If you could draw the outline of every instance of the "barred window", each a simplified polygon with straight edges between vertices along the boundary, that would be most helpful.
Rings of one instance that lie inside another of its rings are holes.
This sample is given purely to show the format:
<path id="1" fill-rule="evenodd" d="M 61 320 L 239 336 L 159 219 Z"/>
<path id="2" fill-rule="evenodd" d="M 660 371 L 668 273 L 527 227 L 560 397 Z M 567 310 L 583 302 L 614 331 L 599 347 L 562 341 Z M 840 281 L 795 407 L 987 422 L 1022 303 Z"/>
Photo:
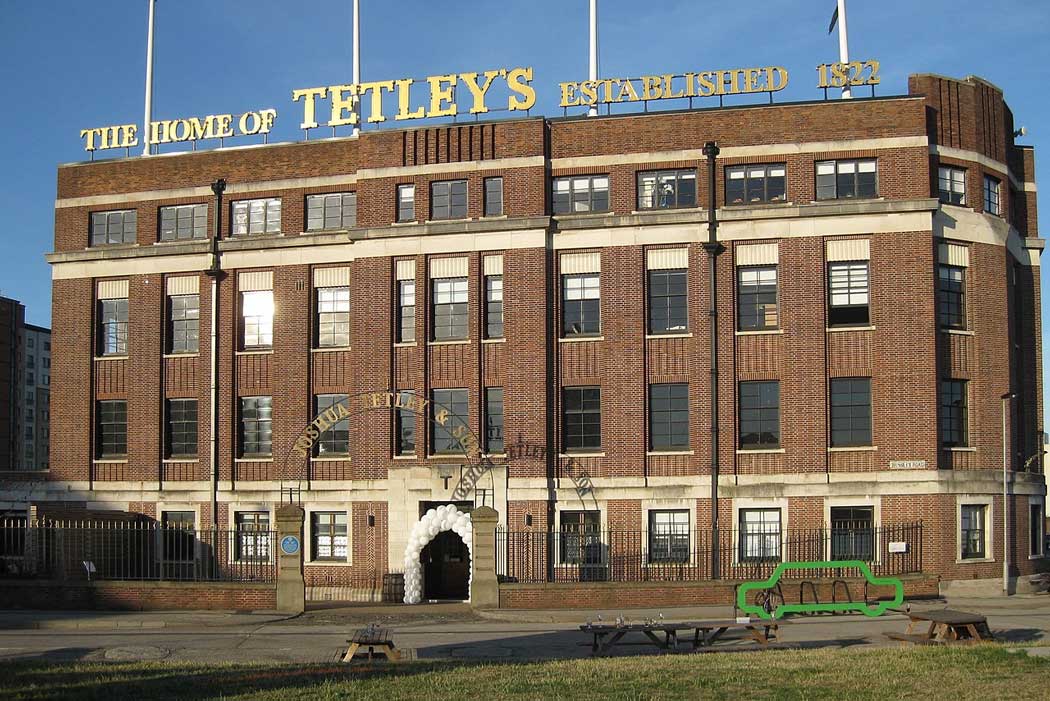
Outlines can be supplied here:
<path id="1" fill-rule="evenodd" d="M 655 451 L 665 450 L 680 450 L 689 448 L 689 407 L 688 384 L 678 383 L 674 384 L 650 384 L 650 448 Z"/>
<path id="2" fill-rule="evenodd" d="M 941 166 L 938 169 L 938 189 L 940 201 L 947 204 L 966 205 L 966 170 L 961 168 Z"/>
<path id="3" fill-rule="evenodd" d="M 270 556 L 270 525 L 269 512 L 236 512 L 235 517 L 235 525 L 237 534 L 235 558 L 239 561 L 268 561 Z"/>
<path id="4" fill-rule="evenodd" d="M 683 269 L 662 269 L 648 271 L 649 333 L 654 335 L 683 333 L 688 330 L 687 271 Z"/>
<path id="5" fill-rule="evenodd" d="M 966 329 L 965 291 L 966 285 L 966 268 L 947 265 L 939 265 L 938 272 L 938 289 L 937 293 L 939 322 L 942 327 L 960 329 Z"/>
<path id="6" fill-rule="evenodd" d="M 162 557 L 165 562 L 194 562 L 196 553 L 196 514 L 192 511 L 164 511 L 161 518 L 162 532 Z"/>
<path id="7" fill-rule="evenodd" d="M 601 393 L 599 387 L 565 387 L 563 391 L 563 442 L 565 451 L 593 451 L 601 448 Z"/>
<path id="8" fill-rule="evenodd" d="M 486 301 L 485 309 L 486 339 L 504 338 L 503 293 L 503 275 L 491 275 L 485 277 L 485 287 Z"/>
<path id="9" fill-rule="evenodd" d="M 503 177 L 491 177 L 484 180 L 484 216 L 489 217 L 499 216 L 503 215 L 504 211 Z"/>
<path id="10" fill-rule="evenodd" d="M 942 380 L 940 396 L 940 435 L 942 443 L 945 447 L 964 447 L 968 445 L 968 419 L 967 380 Z"/>
<path id="11" fill-rule="evenodd" d="M 326 429 L 322 431 L 314 446 L 315 454 L 319 457 L 331 456 L 335 455 L 342 456 L 349 454 L 349 418 L 345 417 L 333 423 Z M 328 409 L 340 404 L 346 405 L 347 395 L 343 394 L 322 394 L 316 396 L 315 405 L 315 416 L 319 416 Z"/>
<path id="12" fill-rule="evenodd" d="M 833 262 L 828 264 L 828 280 L 829 298 L 828 321 L 829 326 L 862 326 L 868 324 L 870 317 L 869 308 L 870 298 L 868 261 L 853 261 L 851 262 Z"/>
<path id="13" fill-rule="evenodd" d="M 312 550 L 313 560 L 347 561 L 348 552 L 347 523 L 347 516 L 345 512 L 316 512 L 311 515 L 312 537 Z"/>
<path id="14" fill-rule="evenodd" d="M 272 289 L 262 291 L 251 291 L 242 293 L 242 346 L 245 350 L 273 348 L 273 328 L 274 306 Z"/>
<path id="15" fill-rule="evenodd" d="M 128 298 L 99 300 L 98 304 L 99 314 L 99 347 L 100 355 L 107 356 L 118 355 L 128 355 Z"/>
<path id="16" fill-rule="evenodd" d="M 242 397 L 240 404 L 240 456 L 245 457 L 270 457 L 272 453 L 272 398 L 268 396 Z"/>
<path id="17" fill-rule="evenodd" d="M 874 198 L 878 196 L 877 181 L 877 159 L 865 159 L 861 160 L 846 160 L 816 162 L 816 195 L 818 200 L 857 198 Z"/>
<path id="18" fill-rule="evenodd" d="M 727 167 L 725 171 L 725 204 L 730 205 L 739 205 L 777 202 L 786 200 L 786 164 L 769 164 L 767 165 L 744 165 Z"/>
<path id="19" fill-rule="evenodd" d="M 468 283 L 467 278 L 439 278 L 432 280 L 433 294 L 433 337 L 435 341 L 465 339 L 468 335 Z"/>
<path id="20" fill-rule="evenodd" d="M 415 186 L 411 184 L 403 184 L 397 186 L 397 222 L 410 222 L 415 220 Z"/>
<path id="21" fill-rule="evenodd" d="M 436 389 L 432 391 L 433 413 L 443 410 L 449 411 L 445 425 L 432 421 L 432 454 L 438 455 L 462 453 L 462 447 L 459 440 L 453 435 L 454 429 L 469 427 L 469 410 L 468 389 Z"/>
<path id="22" fill-rule="evenodd" d="M 208 204 L 192 204 L 160 207 L 160 241 L 168 241 L 202 239 L 207 237 Z"/>
<path id="23" fill-rule="evenodd" d="M 237 201 L 232 203 L 232 230 L 234 235 L 249 235 L 275 233 L 281 232 L 281 199 L 277 198 L 260 199 Z"/>
<path id="24" fill-rule="evenodd" d="M 778 301 L 777 266 L 765 266 L 763 267 L 741 267 L 737 269 L 738 281 L 738 323 L 740 331 L 768 330 L 778 328 Z"/>
<path id="25" fill-rule="evenodd" d="M 198 401 L 194 399 L 169 399 L 167 403 L 167 457 L 196 457 L 198 453 Z"/>
<path id="26" fill-rule="evenodd" d="M 401 456 L 412 455 L 416 454 L 416 413 L 406 407 L 414 403 L 415 392 L 410 390 L 402 390 L 399 394 L 400 398 L 399 405 L 395 409 L 395 455 Z"/>
<path id="27" fill-rule="evenodd" d="M 96 456 L 101 459 L 127 457 L 127 400 L 104 400 L 97 403 L 97 443 Z"/>
<path id="28" fill-rule="evenodd" d="M 767 449 L 779 447 L 780 442 L 779 407 L 779 381 L 753 381 L 739 383 L 739 428 L 741 449 Z"/>
<path id="29" fill-rule="evenodd" d="M 738 558 L 740 562 L 756 562 L 777 561 L 781 560 L 781 509 L 741 509 L 739 513 Z"/>
<path id="30" fill-rule="evenodd" d="M 984 184 L 984 212 L 997 216 L 1001 215 L 1001 184 L 1000 180 L 989 175 L 985 175 L 983 180 Z"/>
<path id="31" fill-rule="evenodd" d="M 601 534 L 600 511 L 562 511 L 560 515 L 560 560 L 561 564 L 592 565 L 601 565 L 604 561 L 604 555 Z"/>
<path id="32" fill-rule="evenodd" d="M 604 174 L 594 176 L 578 176 L 554 178 L 552 182 L 553 194 L 553 206 L 554 214 L 565 214 L 609 211 L 609 177 Z"/>
<path id="33" fill-rule="evenodd" d="M 871 378 L 835 378 L 830 381 L 831 441 L 831 447 L 872 446 Z"/>
<path id="34" fill-rule="evenodd" d="M 169 347 L 168 352 L 172 354 L 195 353 L 199 351 L 199 294 L 177 295 L 168 297 L 169 319 Z"/>
<path id="35" fill-rule="evenodd" d="M 562 275 L 563 301 L 563 336 L 599 335 L 600 331 L 600 273 L 583 273 L 585 274 Z"/>
<path id="36" fill-rule="evenodd" d="M 316 195 L 308 195 L 307 200 L 307 231 L 319 231 L 351 229 L 356 227 L 357 211 L 357 194 L 353 192 L 347 193 L 335 193 Z"/>
<path id="37" fill-rule="evenodd" d="M 689 512 L 685 510 L 650 510 L 649 515 L 648 544 L 648 563 L 685 563 L 689 561 L 690 545 L 690 525 Z"/>
<path id="38" fill-rule="evenodd" d="M 91 246 L 99 246 L 126 243 L 135 243 L 137 228 L 137 209 L 115 211 L 95 212 L 90 215 L 90 234 Z"/>
<path id="39" fill-rule="evenodd" d="M 861 507 L 830 507 L 831 544 L 830 553 L 832 560 L 857 560 L 869 562 L 875 558 L 875 533 L 874 508 L 870 506 Z"/>
<path id="40" fill-rule="evenodd" d="M 398 285 L 398 325 L 397 342 L 402 343 L 415 341 L 415 280 L 399 280 Z"/>
<path id="41" fill-rule="evenodd" d="M 467 217 L 468 208 L 467 203 L 467 180 L 457 180 L 455 181 L 447 181 L 435 182 L 431 184 L 431 220 L 463 219 Z"/>
<path id="42" fill-rule="evenodd" d="M 485 388 L 485 451 L 490 454 L 502 454 L 504 450 L 504 397 L 503 388 L 499 387 Z"/>
<path id="43" fill-rule="evenodd" d="M 639 210 L 687 208 L 696 206 L 696 171 L 692 169 L 639 172 L 637 176 L 637 206 Z"/>
<path id="44" fill-rule="evenodd" d="M 350 346 L 350 287 L 322 287 L 316 289 L 317 319 L 317 348 L 344 348 Z"/>
<path id="45" fill-rule="evenodd" d="M 986 557 L 986 525 L 987 505 L 961 505 L 960 510 L 961 559 L 980 559 Z"/>

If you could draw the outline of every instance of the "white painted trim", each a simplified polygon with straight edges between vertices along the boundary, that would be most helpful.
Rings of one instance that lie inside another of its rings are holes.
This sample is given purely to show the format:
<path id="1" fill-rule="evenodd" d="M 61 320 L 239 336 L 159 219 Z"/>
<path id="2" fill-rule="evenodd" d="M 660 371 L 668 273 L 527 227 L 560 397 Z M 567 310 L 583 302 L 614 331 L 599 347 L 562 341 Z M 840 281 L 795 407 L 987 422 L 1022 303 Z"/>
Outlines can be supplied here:
<path id="1" fill-rule="evenodd" d="M 304 566 L 351 566 L 353 558 L 353 525 L 352 502 L 346 502 L 344 497 L 341 501 L 331 504 L 310 505 L 304 507 L 305 513 L 303 537 L 304 556 L 303 561 Z M 333 512 L 342 512 L 346 514 L 347 530 L 347 556 L 345 561 L 337 560 L 313 560 L 312 514 L 320 512 L 326 513 Z"/>
<path id="2" fill-rule="evenodd" d="M 1036 192 L 1036 182 L 1020 182 L 1006 164 L 988 157 L 975 151 L 959 149 L 935 144 L 929 144 L 929 154 L 952 158 L 965 161 L 975 162 L 985 168 L 1006 175 L 1016 189 L 1031 192 Z"/>
<path id="3" fill-rule="evenodd" d="M 881 511 L 881 497 L 877 496 L 849 497 L 830 496 L 824 499 L 824 523 L 828 529 L 830 535 L 831 523 L 830 512 L 832 507 L 873 506 L 873 528 L 880 529 L 882 524 Z M 881 560 L 881 545 L 878 541 L 873 546 L 877 564 Z M 825 545 L 825 559 L 831 560 L 831 540 L 829 537 Z M 909 549 L 915 544 L 909 543 Z"/>
<path id="4" fill-rule="evenodd" d="M 954 533 L 956 545 L 955 550 L 956 564 L 965 564 L 995 562 L 994 549 L 996 541 L 994 537 L 995 520 L 994 515 L 994 496 L 990 494 L 956 494 L 956 503 Z M 984 532 L 986 557 L 962 559 L 961 510 L 963 505 L 982 505 L 986 507 L 985 514 Z"/>
<path id="5" fill-rule="evenodd" d="M 739 558 L 740 510 L 765 509 L 778 509 L 780 513 L 780 524 L 781 538 L 779 555 L 782 563 L 786 548 L 789 525 L 789 499 L 785 497 L 777 498 L 748 498 L 736 497 L 732 499 L 733 517 L 730 527 L 733 536 L 732 541 L 732 565 L 740 565 Z"/>

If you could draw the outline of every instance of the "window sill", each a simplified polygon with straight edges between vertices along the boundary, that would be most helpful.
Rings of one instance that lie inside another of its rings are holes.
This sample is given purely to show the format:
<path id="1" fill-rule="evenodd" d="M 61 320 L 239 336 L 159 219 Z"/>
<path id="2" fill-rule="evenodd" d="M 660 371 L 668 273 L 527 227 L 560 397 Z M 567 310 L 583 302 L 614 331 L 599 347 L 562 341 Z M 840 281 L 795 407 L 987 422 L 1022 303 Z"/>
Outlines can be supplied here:
<path id="1" fill-rule="evenodd" d="M 785 331 L 779 328 L 778 329 L 760 330 L 736 331 L 734 335 L 741 336 L 749 336 L 772 335 L 782 335 Z"/>
<path id="2" fill-rule="evenodd" d="M 199 457 L 174 457 L 162 460 L 162 464 L 195 464 L 199 462 Z"/>
<path id="3" fill-rule="evenodd" d="M 469 217 L 463 218 L 432 219 L 427 219 L 422 222 L 426 225 L 449 223 L 460 223 L 474 221 L 474 219 Z"/>
<path id="4" fill-rule="evenodd" d="M 318 559 L 316 560 L 308 560 L 303 563 L 307 566 L 316 566 L 339 567 L 347 567 L 352 566 L 351 562 L 344 560 L 332 560 Z"/>
<path id="5" fill-rule="evenodd" d="M 168 246 L 183 245 L 195 243 L 200 243 L 208 241 L 211 235 L 205 237 L 184 239 L 164 240 L 160 240 L 153 242 L 152 246 L 159 246 L 164 247 Z"/>
<path id="6" fill-rule="evenodd" d="M 357 227 L 352 227 L 350 228 L 328 229 L 308 230 L 304 231 L 299 235 L 333 235 L 348 234 L 352 229 Z"/>
<path id="7" fill-rule="evenodd" d="M 399 342 L 392 344 L 396 348 L 403 348 L 414 347 L 418 344 L 414 342 Z"/>
<path id="8" fill-rule="evenodd" d="M 595 341 L 604 341 L 605 339 L 603 335 L 596 336 L 581 336 L 565 337 L 557 339 L 559 343 L 569 343 Z"/>
<path id="9" fill-rule="evenodd" d="M 679 207 L 658 207 L 643 209 L 636 209 L 631 211 L 630 214 L 634 216 L 642 215 L 642 216 L 655 213 L 672 211 L 675 212 L 700 212 L 704 211 L 703 208 L 696 206 L 683 206 Z"/>
<path id="10" fill-rule="evenodd" d="M 835 452 L 873 452 L 878 450 L 877 446 L 844 446 L 840 447 L 829 447 L 826 451 L 830 453 Z"/>
<path id="11" fill-rule="evenodd" d="M 427 344 L 429 346 L 437 346 L 460 345 L 467 345 L 473 342 L 469 339 L 462 339 L 458 340 L 434 341 L 428 341 Z"/>
<path id="12" fill-rule="evenodd" d="M 497 344 L 506 342 L 506 338 L 493 338 L 489 339 L 482 339 L 482 344 Z"/>
<path id="13" fill-rule="evenodd" d="M 272 348 L 268 350 L 243 350 L 235 351 L 235 356 L 267 355 L 272 355 L 274 352 Z"/>
<path id="14" fill-rule="evenodd" d="M 508 457 L 507 453 L 482 453 L 481 456 L 483 458 L 490 458 L 505 459 Z"/>
<path id="15" fill-rule="evenodd" d="M 655 339 L 663 339 L 686 338 L 693 338 L 693 333 L 689 332 L 683 332 L 681 333 L 649 334 L 644 335 L 646 340 Z"/>
<path id="16" fill-rule="evenodd" d="M 948 328 L 941 328 L 940 331 L 947 334 L 951 335 L 970 336 L 975 336 L 975 332 L 971 330 Z"/>
<path id="17" fill-rule="evenodd" d="M 786 449 L 782 448 L 776 448 L 772 449 L 740 449 L 736 450 L 736 454 L 740 455 L 763 454 L 782 454 L 786 453 Z"/>
<path id="18" fill-rule="evenodd" d="M 397 227 L 413 226 L 418 224 L 417 220 L 413 219 L 414 220 L 395 221 L 390 226 Z"/>
<path id="19" fill-rule="evenodd" d="M 829 333 L 848 332 L 857 331 L 871 331 L 877 328 L 873 325 L 869 325 L 865 326 L 850 326 L 826 327 L 826 332 Z"/>
<path id="20" fill-rule="evenodd" d="M 93 460 L 93 464 L 97 465 L 102 464 L 126 464 L 130 461 L 126 458 L 100 458 Z"/>
<path id="21" fill-rule="evenodd" d="M 344 347 L 332 347 L 316 348 L 312 348 L 310 352 L 313 353 L 340 352 L 343 351 L 350 351 L 352 346 L 346 346 Z"/>
<path id="22" fill-rule="evenodd" d="M 272 239 L 281 238 L 286 235 L 282 232 L 267 232 L 249 233 L 231 233 L 228 238 L 234 240 L 257 239 Z"/>
<path id="23" fill-rule="evenodd" d="M 417 455 L 413 454 L 409 455 L 396 455 L 392 456 L 392 459 L 397 460 L 415 460 L 419 459 Z"/>
<path id="24" fill-rule="evenodd" d="M 94 357 L 94 361 L 118 361 L 130 359 L 128 355 L 109 355 L 107 356 L 98 356 Z"/>
<path id="25" fill-rule="evenodd" d="M 662 451 L 656 450 L 658 451 L 647 451 L 646 456 L 690 456 L 694 455 L 694 450 L 689 450 L 673 451 L 675 450 Z"/>
<path id="26" fill-rule="evenodd" d="M 162 358 L 166 359 L 187 358 L 196 358 L 200 356 L 199 352 L 194 352 L 192 353 L 175 353 L 163 354 Z"/>
<path id="27" fill-rule="evenodd" d="M 730 210 L 736 209 L 753 208 L 765 208 L 770 209 L 778 207 L 790 206 L 794 206 L 796 202 L 785 200 L 764 201 L 744 202 L 723 203 L 723 208 Z"/>
<path id="28" fill-rule="evenodd" d="M 593 218 L 604 218 L 615 213 L 611 210 L 606 210 L 602 211 L 574 212 L 555 213 L 551 216 L 557 221 L 564 219 L 569 220 Z"/>
<path id="29" fill-rule="evenodd" d="M 83 250 L 90 250 L 105 249 L 109 250 L 118 249 L 131 249 L 139 247 L 139 243 L 135 242 L 130 243 L 126 242 L 125 243 L 101 244 L 90 245 Z"/>
<path id="30" fill-rule="evenodd" d="M 504 214 L 497 215 L 484 215 L 479 219 L 484 220 L 497 220 L 508 219 L 510 215 Z"/>
<path id="31" fill-rule="evenodd" d="M 274 461 L 273 456 L 261 456 L 259 457 L 242 457 L 234 459 L 234 463 L 273 463 Z"/>
<path id="32" fill-rule="evenodd" d="M 559 453 L 558 458 L 588 458 L 605 457 L 607 453 L 603 452 L 577 452 Z"/>
<path id="33" fill-rule="evenodd" d="M 994 557 L 986 557 L 982 558 L 956 558 L 956 565 L 971 564 L 978 564 L 995 562 L 996 561 Z"/>
<path id="34" fill-rule="evenodd" d="M 310 460 L 311 463 L 340 462 L 351 462 L 351 458 L 349 454 L 341 456 L 319 457 L 311 457 Z"/>
<path id="35" fill-rule="evenodd" d="M 1040 554 L 1036 555 L 1029 555 L 1028 558 L 1030 560 L 1037 560 L 1046 559 L 1048 555 L 1044 554 Z"/>
<path id="36" fill-rule="evenodd" d="M 976 452 L 976 447 L 972 447 L 952 446 L 943 449 L 949 452 Z"/>

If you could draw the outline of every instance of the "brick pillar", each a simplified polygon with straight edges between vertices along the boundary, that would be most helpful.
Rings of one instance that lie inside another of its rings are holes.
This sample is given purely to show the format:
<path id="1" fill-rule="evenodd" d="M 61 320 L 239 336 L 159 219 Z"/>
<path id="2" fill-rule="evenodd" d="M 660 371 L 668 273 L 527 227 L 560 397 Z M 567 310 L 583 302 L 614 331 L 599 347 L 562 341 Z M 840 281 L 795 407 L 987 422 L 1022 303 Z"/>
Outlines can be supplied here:
<path id="1" fill-rule="evenodd" d="M 291 503 L 279 507 L 276 511 L 276 532 L 278 559 L 277 598 L 277 610 L 287 613 L 302 613 L 305 609 L 305 584 L 303 572 L 303 547 L 302 540 L 304 517 L 304 509 Z"/>
<path id="2" fill-rule="evenodd" d="M 495 531 L 498 520 L 498 513 L 490 507 L 483 506 L 471 511 L 473 535 L 471 558 L 471 585 L 470 602 L 473 609 L 499 608 L 499 591 L 495 566 Z"/>

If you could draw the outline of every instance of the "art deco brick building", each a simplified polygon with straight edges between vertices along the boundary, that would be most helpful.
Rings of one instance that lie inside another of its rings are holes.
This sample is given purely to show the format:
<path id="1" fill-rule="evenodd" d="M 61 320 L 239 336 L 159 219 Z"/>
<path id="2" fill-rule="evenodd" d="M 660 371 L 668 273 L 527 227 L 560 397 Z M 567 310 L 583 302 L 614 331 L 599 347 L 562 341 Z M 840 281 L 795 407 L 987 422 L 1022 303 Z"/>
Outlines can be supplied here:
<path id="1" fill-rule="evenodd" d="M 1000 90 L 982 79 L 913 75 L 906 96 L 555 119 L 531 118 L 363 132 L 361 136 L 65 165 L 59 168 L 54 253 L 54 442 L 47 485 L 27 499 L 41 508 L 56 501 L 140 513 L 162 521 L 232 529 L 269 523 L 281 499 L 299 501 L 307 512 L 305 574 L 313 595 L 350 596 L 383 572 L 400 570 L 407 535 L 427 507 L 450 502 L 491 505 L 500 513 L 509 578 L 530 533 L 556 533 L 560 543 L 543 564 L 546 580 L 587 562 L 613 567 L 618 548 L 607 539 L 636 534 L 645 553 L 638 565 L 695 564 L 712 524 L 711 470 L 717 458 L 720 536 L 732 551 L 725 565 L 794 558 L 790 533 L 827 528 L 830 546 L 810 557 L 888 561 L 907 551 L 943 586 L 976 580 L 998 588 L 1003 566 L 1003 461 L 1008 467 L 1010 575 L 1020 580 L 1044 565 L 1039 256 L 1033 150 L 1015 143 L 1015 122 Z M 448 544 L 427 560 L 429 594 L 461 597 L 463 552 Z M 463 422 L 493 466 L 462 478 L 476 462 L 452 427 Z M 434 422 L 439 406 L 453 422 Z"/>

